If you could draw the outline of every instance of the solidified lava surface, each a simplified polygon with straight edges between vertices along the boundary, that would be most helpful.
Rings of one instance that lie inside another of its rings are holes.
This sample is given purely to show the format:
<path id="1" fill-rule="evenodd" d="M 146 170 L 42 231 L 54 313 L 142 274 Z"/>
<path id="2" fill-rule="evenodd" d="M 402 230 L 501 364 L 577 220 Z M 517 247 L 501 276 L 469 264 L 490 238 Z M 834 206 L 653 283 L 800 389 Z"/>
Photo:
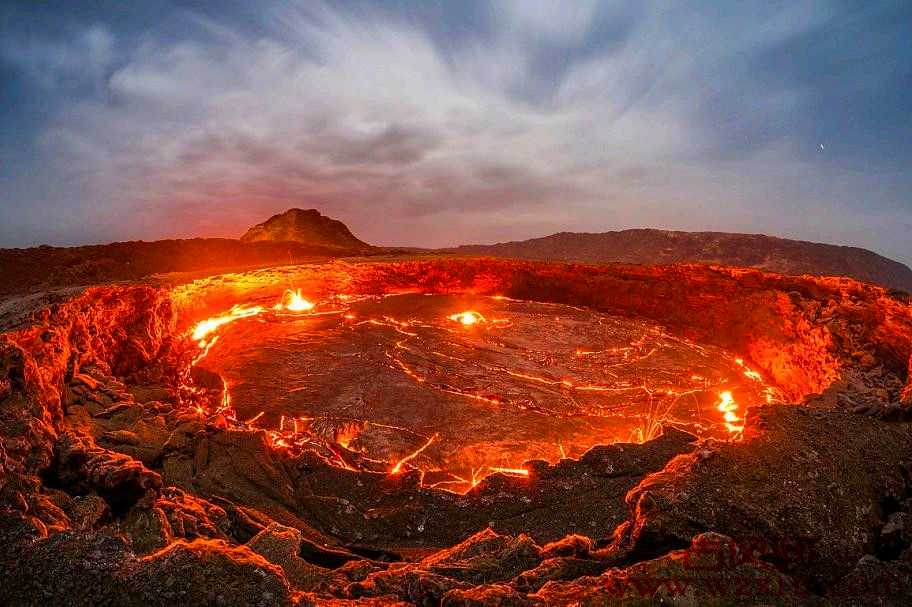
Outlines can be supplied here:
<path id="1" fill-rule="evenodd" d="M 215 276 L 173 285 L 108 285 L 48 295 L 0 338 L 0 604 L 455 605 L 640 604 L 678 599 L 695 604 L 908 604 L 912 599 L 912 389 L 912 308 L 908 297 L 846 279 L 791 277 L 735 268 L 568 265 L 451 258 L 324 263 Z M 288 288 L 299 290 L 317 305 L 298 312 L 274 307 Z M 193 337 L 198 323 L 232 312 L 236 315 L 203 338 Z"/>
<path id="2" fill-rule="evenodd" d="M 257 427 L 276 428 L 298 424 L 378 461 L 394 462 L 428 444 L 410 463 L 427 472 L 426 480 L 437 485 L 466 490 L 466 481 L 495 468 L 517 469 L 533 458 L 555 462 L 564 457 L 578 457 L 595 444 L 642 441 L 659 436 L 663 427 L 675 427 L 702 436 L 728 436 L 722 413 L 716 408 L 725 390 L 744 406 L 766 402 L 776 393 L 731 353 L 669 334 L 654 322 L 599 313 L 575 306 L 482 296 L 405 294 L 388 296 L 331 298 L 302 314 L 271 314 L 241 319 L 226 327 L 199 365 L 220 374 L 230 387 L 231 405 L 241 420 L 257 417 Z"/>

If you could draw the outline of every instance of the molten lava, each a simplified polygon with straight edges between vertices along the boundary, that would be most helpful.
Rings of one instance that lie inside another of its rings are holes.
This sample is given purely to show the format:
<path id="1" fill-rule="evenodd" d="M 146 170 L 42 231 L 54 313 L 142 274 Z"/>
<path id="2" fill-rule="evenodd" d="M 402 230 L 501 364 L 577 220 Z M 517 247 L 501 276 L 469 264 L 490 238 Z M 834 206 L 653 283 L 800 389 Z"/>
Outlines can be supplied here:
<path id="1" fill-rule="evenodd" d="M 717 406 L 718 410 L 723 413 L 723 417 L 725 425 L 729 432 L 738 433 L 744 429 L 743 418 L 738 415 L 738 406 L 731 392 L 732 391 L 724 391 L 719 394 L 720 400 Z"/>
<path id="2" fill-rule="evenodd" d="M 304 312 L 311 311 L 316 305 L 303 297 L 300 289 L 295 290 L 287 289 L 283 295 L 282 299 L 275 307 L 276 310 L 284 310 L 290 312 Z"/>
<path id="3" fill-rule="evenodd" d="M 533 459 L 559 460 L 579 456 L 591 446 L 614 442 L 644 442 L 660 436 L 666 427 L 676 427 L 698 435 L 738 435 L 745 425 L 732 389 L 752 403 L 775 400 L 777 392 L 739 358 L 667 333 L 657 325 L 599 314 L 583 308 L 498 297 L 480 298 L 435 295 L 333 296 L 315 303 L 303 298 L 300 289 L 287 289 L 275 305 L 240 305 L 195 325 L 190 334 L 199 349 L 191 364 L 205 363 L 224 379 L 221 400 L 198 411 L 210 415 L 219 414 L 242 427 L 264 427 L 276 449 L 314 449 L 338 467 L 400 474 L 410 468 L 429 474 L 431 486 L 466 492 L 491 473 L 527 477 L 530 471 L 521 463 Z M 261 322 L 237 324 L 228 337 L 219 332 L 229 323 L 258 316 Z M 457 305 L 466 311 L 449 313 Z"/>
<path id="4" fill-rule="evenodd" d="M 481 322 L 485 322 L 484 317 L 479 313 L 472 311 L 465 311 L 447 317 L 450 321 L 458 322 L 465 326 L 471 326 Z"/>
<path id="5" fill-rule="evenodd" d="M 265 311 L 261 306 L 246 306 L 234 305 L 227 313 L 201 321 L 195 325 L 191 335 L 194 340 L 200 342 L 200 347 L 204 347 L 206 338 L 211 334 L 222 326 L 240 319 L 258 315 Z"/>
<path id="6" fill-rule="evenodd" d="M 516 476 L 521 476 L 525 477 L 529 476 L 529 471 L 524 468 L 491 467 L 490 470 L 493 473 L 499 473 Z"/>
<path id="7" fill-rule="evenodd" d="M 419 448 L 407 456 L 397 461 L 390 471 L 390 475 L 395 475 L 401 472 L 403 465 L 412 460 L 429 447 L 439 436 L 438 434 L 434 434 Z"/>

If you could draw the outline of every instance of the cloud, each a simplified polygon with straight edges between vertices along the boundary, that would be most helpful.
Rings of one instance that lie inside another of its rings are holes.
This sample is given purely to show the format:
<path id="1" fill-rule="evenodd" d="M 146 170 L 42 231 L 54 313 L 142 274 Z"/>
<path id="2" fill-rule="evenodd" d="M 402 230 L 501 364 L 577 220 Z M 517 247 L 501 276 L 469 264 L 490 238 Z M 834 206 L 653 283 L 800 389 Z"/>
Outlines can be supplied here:
<path id="1" fill-rule="evenodd" d="M 505 31 L 520 37 L 531 37 L 542 41 L 566 45 L 580 42 L 592 26 L 599 4 L 594 0 L 581 0 L 571 3 L 548 0 L 505 0 L 494 5 L 494 10 L 500 13 Z"/>
<path id="2" fill-rule="evenodd" d="M 556 203 L 570 195 L 592 198 L 600 194 L 564 176 L 575 171 L 579 145 L 574 141 L 606 112 L 605 100 L 586 97 L 551 112 L 529 107 L 476 72 L 452 67 L 422 31 L 395 20 L 362 21 L 325 9 L 320 12 L 291 10 L 270 15 L 284 24 L 280 35 L 253 37 L 211 26 L 219 34 L 202 40 L 167 42 L 148 40 L 108 79 L 110 101 L 90 100 L 62 114 L 41 140 L 58 158 L 58 171 L 82 175 L 100 199 L 109 196 L 111 205 L 130 205 L 128 213 L 143 225 L 178 208 L 189 231 L 199 225 L 189 217 L 220 213 L 224 230 L 240 228 L 234 222 L 256 220 L 265 210 L 295 204 L 314 204 L 344 216 L 430 217 L 456 209 L 473 212 Z M 651 155 L 650 146 L 668 146 L 682 127 L 646 112 L 630 111 L 609 135 L 582 156 L 602 153 L 610 146 L 626 145 L 625 156 Z M 487 59 L 492 71 L 507 74 L 513 65 L 513 53 L 495 46 Z M 553 38 L 537 18 L 517 23 L 518 30 Z M 580 16 L 570 10 L 571 29 L 582 29 Z M 648 136 L 642 132 L 648 123 L 664 125 Z"/>
<path id="3" fill-rule="evenodd" d="M 97 89 L 103 87 L 105 78 L 114 61 L 114 37 L 106 27 L 96 25 L 81 30 L 72 35 L 65 41 L 41 38 L 29 38 L 20 34 L 6 35 L 0 45 L 0 56 L 8 62 L 19 67 L 32 81 L 45 90 L 90 86 Z"/>
<path id="4" fill-rule="evenodd" d="M 886 174 L 849 175 L 819 157 L 817 141 L 803 141 L 797 118 L 806 115 L 816 98 L 813 86 L 765 73 L 761 58 L 829 26 L 834 16 L 827 5 L 799 4 L 782 10 L 711 8 L 684 11 L 666 3 L 559 2 L 515 0 L 485 7 L 486 26 L 471 36 L 440 37 L 439 24 L 368 4 L 278 3 L 266 5 L 255 24 L 231 15 L 182 14 L 184 36 L 153 28 L 127 40 L 93 24 L 63 40 L 35 42 L 21 50 L 0 49 L 45 87 L 61 89 L 81 76 L 91 90 L 60 105 L 37 139 L 58 194 L 45 204 L 76 210 L 76 220 L 109 226 L 113 237 L 189 236 L 201 233 L 235 235 L 267 215 L 290 206 L 315 206 L 348 222 L 360 237 L 379 243 L 429 245 L 524 237 L 556 229 L 603 229 L 641 225 L 703 229 L 766 230 L 802 237 L 838 233 L 849 241 L 863 238 L 861 230 L 839 230 L 841 218 L 859 212 L 853 200 Z M 804 207 L 820 213 L 816 226 L 790 215 L 799 196 Z"/>

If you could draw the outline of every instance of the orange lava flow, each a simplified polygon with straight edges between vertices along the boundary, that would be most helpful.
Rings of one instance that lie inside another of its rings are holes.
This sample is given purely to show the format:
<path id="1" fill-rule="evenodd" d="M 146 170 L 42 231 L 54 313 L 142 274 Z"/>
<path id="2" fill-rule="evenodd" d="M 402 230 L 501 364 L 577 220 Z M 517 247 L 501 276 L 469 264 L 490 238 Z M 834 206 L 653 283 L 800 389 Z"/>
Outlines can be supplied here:
<path id="1" fill-rule="evenodd" d="M 493 473 L 500 473 L 517 476 L 521 476 L 528 477 L 530 472 L 524 468 L 491 467 L 490 470 Z"/>
<path id="2" fill-rule="evenodd" d="M 190 338 L 197 343 L 199 351 L 191 362 L 191 367 L 195 366 L 206 357 L 210 350 L 219 339 L 218 331 L 226 325 L 238 320 L 255 317 L 267 313 L 268 309 L 260 305 L 235 305 L 225 313 L 202 320 L 195 324 L 190 332 Z M 300 312 L 309 312 L 315 307 L 313 303 L 302 297 L 300 289 L 296 290 L 287 289 L 281 299 L 271 310 L 277 311 Z M 231 409 L 231 400 L 228 383 L 222 378 L 223 390 L 221 401 L 217 409 L 209 412 L 214 415 L 221 414 L 237 422 Z M 249 425 L 256 421 L 260 416 L 246 421 L 244 425 Z M 196 410 L 201 414 L 205 413 L 201 407 L 197 405 Z"/>
<path id="3" fill-rule="evenodd" d="M 222 326 L 240 319 L 258 315 L 266 310 L 260 306 L 245 306 L 235 305 L 230 309 L 228 313 L 203 320 L 196 324 L 191 333 L 192 339 L 198 342 L 201 348 L 205 347 L 206 343 L 206 338 Z"/>
<path id="4" fill-rule="evenodd" d="M 435 433 L 419 448 L 407 456 L 401 459 L 394 465 L 390 471 L 390 475 L 395 475 L 401 472 L 403 465 L 416 457 L 433 443 L 437 439 L 439 435 Z"/>
<path id="5" fill-rule="evenodd" d="M 731 392 L 729 391 L 724 391 L 720 393 L 720 401 L 716 408 L 723 413 L 723 418 L 727 429 L 733 433 L 738 433 L 742 431 L 744 427 L 743 418 L 738 415 L 738 406 Z"/>

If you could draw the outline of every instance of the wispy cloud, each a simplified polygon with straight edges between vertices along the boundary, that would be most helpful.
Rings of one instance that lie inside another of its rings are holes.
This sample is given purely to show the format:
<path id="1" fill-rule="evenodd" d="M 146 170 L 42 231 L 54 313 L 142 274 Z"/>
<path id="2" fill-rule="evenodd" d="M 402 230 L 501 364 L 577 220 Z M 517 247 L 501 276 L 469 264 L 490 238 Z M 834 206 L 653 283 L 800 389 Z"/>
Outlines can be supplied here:
<path id="1" fill-rule="evenodd" d="M 818 140 L 795 116 L 805 116 L 820 94 L 813 81 L 777 78 L 766 71 L 770 55 L 805 43 L 840 17 L 829 3 L 801 3 L 773 13 L 762 8 L 685 11 L 667 3 L 560 2 L 515 0 L 484 9 L 485 28 L 476 35 L 441 39 L 438 22 L 368 4 L 277 3 L 264 10 L 255 24 L 229 16 L 183 14 L 187 34 L 179 37 L 153 28 L 124 40 L 103 26 L 90 25 L 69 37 L 1 51 L 49 90 L 86 80 L 93 90 L 58 107 L 37 138 L 51 175 L 65 193 L 79 193 L 79 222 L 116 215 L 111 236 L 235 234 L 267 214 L 293 205 L 314 206 L 348 221 L 359 235 L 374 242 L 434 245 L 529 236 L 556 229 L 606 229 L 636 225 L 777 232 L 800 237 L 864 242 L 864 230 L 846 227 L 846 219 L 867 229 L 890 229 L 898 216 L 910 220 L 908 208 L 875 215 L 857 201 L 882 179 L 895 180 L 895 166 L 878 166 L 862 174 L 819 153 Z M 60 193 L 47 204 L 71 205 Z"/>

